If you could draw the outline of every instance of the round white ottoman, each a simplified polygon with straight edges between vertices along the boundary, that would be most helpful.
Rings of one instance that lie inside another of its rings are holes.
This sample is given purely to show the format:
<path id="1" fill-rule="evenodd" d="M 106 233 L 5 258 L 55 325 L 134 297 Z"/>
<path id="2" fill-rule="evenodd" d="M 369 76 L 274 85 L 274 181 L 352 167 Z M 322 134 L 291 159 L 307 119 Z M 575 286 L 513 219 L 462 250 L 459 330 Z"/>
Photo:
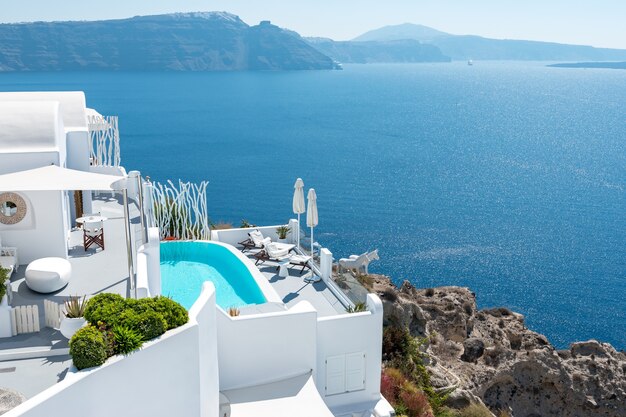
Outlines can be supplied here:
<path id="1" fill-rule="evenodd" d="M 25 280 L 28 287 L 32 290 L 41 293 L 50 293 L 59 290 L 68 284 L 71 276 L 71 263 L 66 259 L 54 257 L 48 257 L 35 260 L 28 265 L 25 272 Z"/>

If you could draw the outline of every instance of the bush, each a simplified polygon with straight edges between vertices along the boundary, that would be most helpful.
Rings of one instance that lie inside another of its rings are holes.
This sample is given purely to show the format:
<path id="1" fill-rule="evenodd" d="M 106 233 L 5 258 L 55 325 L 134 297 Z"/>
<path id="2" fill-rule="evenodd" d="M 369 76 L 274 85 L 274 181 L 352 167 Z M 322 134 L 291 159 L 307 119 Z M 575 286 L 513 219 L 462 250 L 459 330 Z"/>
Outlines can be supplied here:
<path id="1" fill-rule="evenodd" d="M 126 307 L 126 300 L 118 294 L 103 293 L 95 296 L 88 300 L 85 308 L 84 315 L 85 319 L 92 325 L 96 326 L 99 322 L 103 322 L 113 327 L 118 317 Z"/>
<path id="2" fill-rule="evenodd" d="M 142 336 L 129 328 L 119 326 L 114 328 L 112 332 L 114 337 L 115 345 L 115 354 L 128 354 L 142 346 L 143 340 Z"/>
<path id="3" fill-rule="evenodd" d="M 6 293 L 5 281 L 7 280 L 8 276 L 8 269 L 2 268 L 0 265 L 0 302 Z"/>
<path id="4" fill-rule="evenodd" d="M 409 417 L 433 417 L 433 412 L 429 403 L 428 397 L 421 391 L 408 388 L 404 390 L 400 395 L 400 397 Z"/>
<path id="5" fill-rule="evenodd" d="M 188 322 L 188 314 L 184 307 L 170 298 L 162 296 L 158 296 L 151 299 L 147 299 L 151 306 L 153 311 L 161 314 L 167 323 L 167 330 L 182 326 Z"/>
<path id="6" fill-rule="evenodd" d="M 131 310 L 124 311 L 124 313 L 122 322 L 124 326 L 132 330 L 140 336 L 145 341 L 153 339 L 163 334 L 167 329 L 167 323 L 164 318 L 163 315 L 154 311 L 146 311 L 141 313 L 137 313 Z"/>
<path id="7" fill-rule="evenodd" d="M 166 297 L 158 297 L 135 300 L 131 299 L 127 300 L 117 294 L 104 293 L 96 295 L 87 302 L 84 314 L 85 319 L 90 323 L 89 330 L 78 338 L 72 350 L 73 337 L 70 346 L 70 353 L 77 369 L 101 365 L 109 357 L 115 354 L 131 352 L 141 346 L 143 342 L 156 338 L 168 330 L 185 324 L 188 320 L 188 313 L 180 304 Z"/>
<path id="8" fill-rule="evenodd" d="M 492 417 L 492 413 L 484 405 L 480 404 L 472 404 L 462 409 L 459 413 L 459 417 Z"/>
<path id="9" fill-rule="evenodd" d="M 427 288 L 425 291 L 425 296 L 430 297 L 434 296 L 435 292 L 434 288 Z"/>
<path id="10" fill-rule="evenodd" d="M 78 330 L 70 340 L 70 352 L 73 362 L 78 370 L 102 365 L 107 360 L 107 347 L 102 333 L 96 328 L 92 326 L 88 326 Z"/>

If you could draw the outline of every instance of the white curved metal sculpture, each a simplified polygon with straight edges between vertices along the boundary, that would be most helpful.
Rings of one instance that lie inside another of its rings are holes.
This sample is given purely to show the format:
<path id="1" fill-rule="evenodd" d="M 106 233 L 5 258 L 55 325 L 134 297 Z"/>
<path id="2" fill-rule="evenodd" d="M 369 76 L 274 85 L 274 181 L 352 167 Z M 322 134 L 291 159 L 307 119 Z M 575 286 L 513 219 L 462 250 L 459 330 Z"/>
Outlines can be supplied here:
<path id="1" fill-rule="evenodd" d="M 206 191 L 208 181 L 203 181 L 199 184 L 180 181 L 177 188 L 169 179 L 165 185 L 157 182 L 152 184 L 151 189 L 154 207 L 151 211 L 153 224 L 159 227 L 160 239 L 193 240 L 210 240 L 210 223 L 208 215 Z"/>
<path id="2" fill-rule="evenodd" d="M 94 112 L 94 114 L 87 115 L 89 132 L 91 141 L 91 157 L 94 165 L 99 166 L 120 166 L 121 161 L 120 144 L 120 140 L 118 126 L 118 116 L 103 116 Z"/>

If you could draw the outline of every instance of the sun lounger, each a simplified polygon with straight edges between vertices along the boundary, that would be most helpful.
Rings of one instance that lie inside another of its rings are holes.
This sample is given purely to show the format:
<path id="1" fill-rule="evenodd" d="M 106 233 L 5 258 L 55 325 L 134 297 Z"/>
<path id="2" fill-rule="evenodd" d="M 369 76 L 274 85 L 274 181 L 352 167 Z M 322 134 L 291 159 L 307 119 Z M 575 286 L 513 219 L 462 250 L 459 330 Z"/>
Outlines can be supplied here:
<path id="1" fill-rule="evenodd" d="M 254 230 L 248 233 L 249 238 L 243 241 L 237 243 L 243 247 L 242 252 L 252 249 L 262 249 L 265 244 L 271 243 L 271 238 L 267 237 L 264 237 L 262 233 L 258 230 Z"/>
<path id="2" fill-rule="evenodd" d="M 265 244 L 262 250 L 255 254 L 254 256 L 256 260 L 255 264 L 257 265 L 264 262 L 269 260 L 279 262 L 290 258 L 290 253 L 296 246 L 292 244 L 285 244 L 273 242 Z"/>

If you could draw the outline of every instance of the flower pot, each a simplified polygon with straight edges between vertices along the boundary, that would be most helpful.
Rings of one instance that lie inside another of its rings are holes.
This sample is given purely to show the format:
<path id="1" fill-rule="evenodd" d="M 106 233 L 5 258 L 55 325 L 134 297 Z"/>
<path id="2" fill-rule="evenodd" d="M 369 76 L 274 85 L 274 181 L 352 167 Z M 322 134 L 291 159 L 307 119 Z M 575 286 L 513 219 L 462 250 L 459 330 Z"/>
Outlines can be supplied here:
<path id="1" fill-rule="evenodd" d="M 278 238 L 277 241 L 279 243 L 287 243 L 287 238 L 281 239 L 282 238 Z"/>
<path id="2" fill-rule="evenodd" d="M 82 317 L 76 318 L 68 318 L 66 317 L 62 319 L 60 326 L 60 331 L 62 335 L 69 339 L 81 328 L 87 324 L 86 319 Z"/>

